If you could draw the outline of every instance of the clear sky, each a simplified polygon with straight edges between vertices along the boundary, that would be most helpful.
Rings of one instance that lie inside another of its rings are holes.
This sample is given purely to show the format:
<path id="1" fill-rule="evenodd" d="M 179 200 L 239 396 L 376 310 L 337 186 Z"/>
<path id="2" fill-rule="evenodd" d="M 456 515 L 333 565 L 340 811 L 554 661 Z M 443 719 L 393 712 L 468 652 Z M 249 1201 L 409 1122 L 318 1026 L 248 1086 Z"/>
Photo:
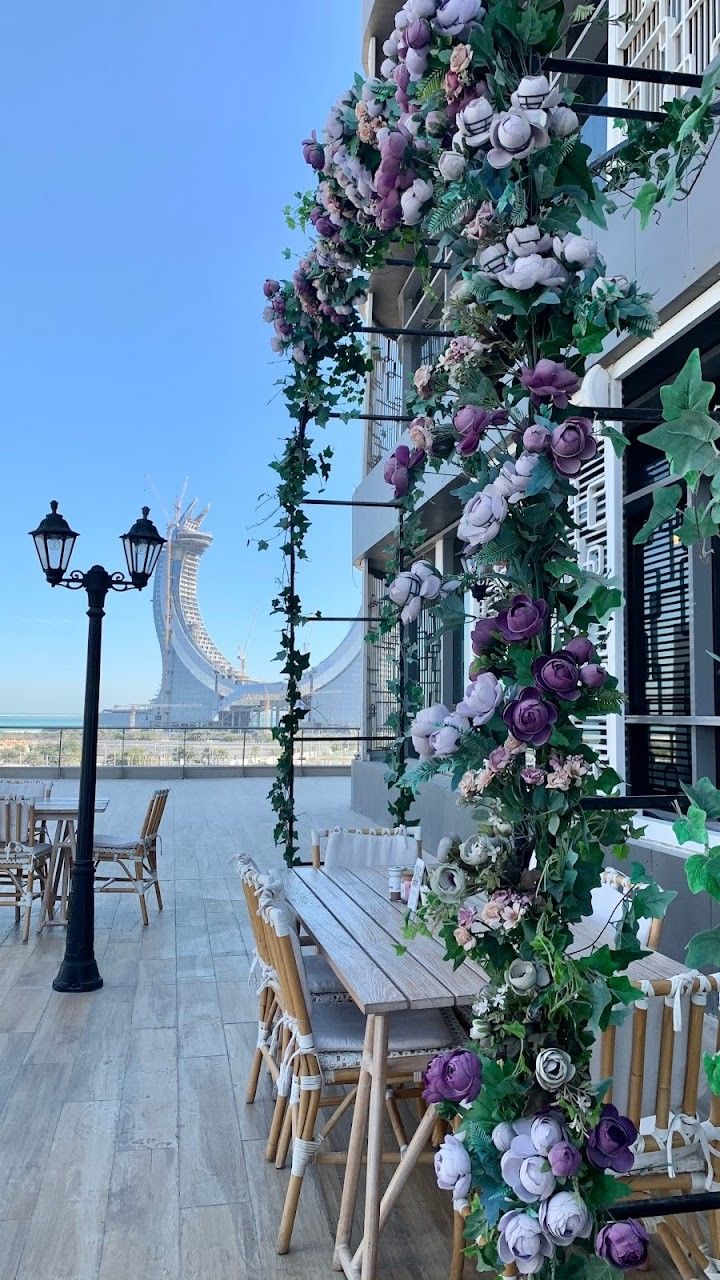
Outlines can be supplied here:
<path id="1" fill-rule="evenodd" d="M 80 534 L 72 567 L 123 567 L 119 537 L 147 502 L 161 530 L 175 494 L 189 474 L 189 494 L 212 504 L 206 525 L 216 539 L 203 559 L 199 599 L 211 636 L 231 658 L 247 639 L 249 674 L 276 677 L 277 626 L 268 611 L 280 557 L 248 547 L 258 495 L 273 482 L 268 464 L 288 423 L 274 384 L 283 367 L 271 353 L 260 288 L 265 275 L 288 274 L 283 206 L 311 178 L 298 145 L 312 127 L 321 128 L 331 102 L 350 82 L 360 60 L 360 0 L 279 0 L 265 5 L 241 0 L 72 0 L 37 0 L 32 4 L 6 4 L 0 11 L 0 430 L 2 434 L 2 626 L 0 630 L 0 711 L 70 713 L 82 706 L 86 625 L 82 596 L 46 586 L 27 533 L 47 511 L 50 497 Z M 149 592 L 110 597 L 104 635 L 103 705 L 148 699 L 156 692 L 160 666 Z M 359 606 L 359 574 L 350 567 L 350 511 L 317 513 L 301 587 L 309 608 L 350 614 Z M 338 451 L 329 496 L 350 496 L 361 465 L 360 425 L 337 424 L 328 434 Z M 313 657 L 324 657 L 344 631 L 329 624 L 312 628 Z"/>

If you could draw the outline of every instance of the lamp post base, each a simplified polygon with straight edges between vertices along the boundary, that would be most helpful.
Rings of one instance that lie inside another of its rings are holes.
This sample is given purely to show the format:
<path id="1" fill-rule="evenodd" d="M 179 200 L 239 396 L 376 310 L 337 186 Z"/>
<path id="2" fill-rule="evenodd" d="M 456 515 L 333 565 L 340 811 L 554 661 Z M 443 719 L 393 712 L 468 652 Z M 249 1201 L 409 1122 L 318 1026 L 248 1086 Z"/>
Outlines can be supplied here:
<path id="1" fill-rule="evenodd" d="M 54 990 L 60 992 L 71 992 L 75 993 L 95 991 L 103 986 L 103 980 L 99 972 L 94 956 L 91 960 L 79 961 L 64 959 L 58 973 L 52 984 Z"/>

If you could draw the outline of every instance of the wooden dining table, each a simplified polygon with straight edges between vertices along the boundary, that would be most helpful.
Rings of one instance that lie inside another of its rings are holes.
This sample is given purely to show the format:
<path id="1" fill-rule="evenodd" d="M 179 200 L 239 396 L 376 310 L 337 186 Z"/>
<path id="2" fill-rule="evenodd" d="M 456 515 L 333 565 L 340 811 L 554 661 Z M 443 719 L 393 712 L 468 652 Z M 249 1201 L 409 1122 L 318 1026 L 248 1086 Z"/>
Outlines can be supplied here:
<path id="1" fill-rule="evenodd" d="M 313 869 L 300 866 L 285 873 L 285 893 L 301 924 L 366 1019 L 362 1068 L 357 1090 L 335 1243 L 334 1266 L 352 1280 L 376 1280 L 379 1237 L 391 1212 L 430 1139 L 438 1118 L 432 1105 L 425 1112 L 383 1194 L 381 1184 L 388 1045 L 392 1013 L 404 1010 L 441 1009 L 470 1006 L 489 981 L 481 967 L 468 960 L 455 970 L 445 958 L 444 944 L 422 935 L 410 940 L 404 936 L 405 904 L 389 899 L 387 869 Z M 627 974 L 632 979 L 671 977 L 686 967 L 666 956 L 657 953 L 631 964 Z M 362 1240 L 353 1252 L 351 1238 L 363 1162 L 365 1166 L 365 1202 Z M 579 950 L 593 947 L 597 930 L 590 921 L 577 927 L 574 946 Z"/>
<path id="2" fill-rule="evenodd" d="M 63 926 L 67 924 L 67 907 L 70 883 L 70 871 L 75 852 L 79 811 L 79 798 L 70 796 L 52 796 L 46 800 L 39 800 L 34 803 L 35 819 L 43 824 L 47 830 L 54 822 L 56 830 L 50 840 L 52 848 L 37 930 L 38 934 L 47 926 Z M 95 813 L 104 813 L 109 805 L 109 798 L 97 796 L 95 800 Z M 60 902 L 60 913 L 55 917 L 54 910 L 58 898 Z"/>

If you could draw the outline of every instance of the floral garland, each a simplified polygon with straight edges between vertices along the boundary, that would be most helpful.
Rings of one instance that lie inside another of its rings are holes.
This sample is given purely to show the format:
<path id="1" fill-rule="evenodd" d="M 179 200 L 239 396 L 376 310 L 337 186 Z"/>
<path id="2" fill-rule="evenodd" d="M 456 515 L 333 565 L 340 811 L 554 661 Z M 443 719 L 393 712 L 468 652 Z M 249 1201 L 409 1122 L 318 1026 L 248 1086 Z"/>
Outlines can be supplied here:
<path id="1" fill-rule="evenodd" d="M 616 1175 L 629 1172 L 636 1130 L 603 1099 L 589 1072 L 594 1040 L 637 996 L 623 972 L 638 952 L 635 918 L 661 915 L 670 901 L 641 867 L 633 867 L 634 892 L 626 899 L 618 946 L 581 954 L 573 943 L 573 927 L 587 914 L 608 846 L 621 851 L 633 834 L 632 813 L 584 808 L 583 797 L 612 793 L 621 781 L 583 740 L 583 721 L 618 710 L 623 697 L 600 661 L 606 626 L 622 600 L 616 586 L 578 566 L 569 506 L 576 478 L 598 449 L 593 421 L 572 407 L 586 363 L 612 333 L 648 336 L 656 323 L 650 300 L 632 281 L 609 275 L 585 224 L 603 225 L 614 191 L 658 173 L 651 207 L 673 195 L 665 160 L 653 167 L 654 150 L 682 150 L 683 174 L 700 165 L 707 147 L 714 84 L 693 104 L 671 109 L 672 126 L 634 132 L 624 160 L 594 179 L 570 94 L 552 86 L 536 65 L 562 44 L 564 4 L 529 1 L 405 0 L 386 43 L 380 76 L 356 83 L 332 108 L 322 142 L 313 133 L 302 146 L 318 183 L 297 214 L 315 228 L 316 244 L 289 284 L 268 287 L 276 347 L 292 357 L 287 399 L 295 420 L 323 422 L 362 371 L 355 305 L 391 243 L 409 248 L 426 268 L 429 249 L 451 251 L 460 269 L 442 321 L 454 334 L 436 360 L 416 371 L 409 401 L 410 430 L 385 463 L 385 479 L 406 516 L 403 545 L 392 566 L 379 630 L 414 622 L 426 608 L 445 626 L 465 625 L 464 592 L 473 591 L 484 613 L 472 630 L 473 657 L 465 696 L 454 709 L 440 704 L 416 710 L 409 730 L 418 763 L 408 765 L 398 744 L 388 781 L 401 784 L 398 817 L 429 776 L 446 771 L 478 826 L 471 841 L 443 840 L 423 906 L 407 929 L 441 936 L 451 962 L 479 961 L 489 979 L 474 1008 L 471 1048 L 437 1058 L 428 1072 L 425 1095 L 456 1126 L 435 1161 L 439 1182 L 467 1212 L 467 1249 L 484 1266 L 553 1280 L 607 1279 L 645 1262 L 648 1236 L 641 1223 L 608 1221 L 608 1207 L 626 1191 Z M 422 493 L 423 475 L 452 457 L 464 479 L 455 492 L 464 506 L 457 534 L 466 548 L 464 574 L 451 580 L 411 554 L 421 538 L 412 516 Z M 301 463 L 281 526 L 292 542 L 306 527 L 299 505 L 314 454 Z M 687 390 L 680 375 L 665 424 L 675 446 L 690 426 L 674 412 Z M 713 453 L 697 463 L 686 445 L 683 476 L 717 475 Z M 403 687 L 395 727 L 399 739 L 410 706 Z M 275 804 L 287 804 L 287 773 L 276 782 Z M 294 635 L 287 631 L 286 666 L 295 664 Z M 618 432 L 606 432 L 616 448 L 624 443 Z"/>

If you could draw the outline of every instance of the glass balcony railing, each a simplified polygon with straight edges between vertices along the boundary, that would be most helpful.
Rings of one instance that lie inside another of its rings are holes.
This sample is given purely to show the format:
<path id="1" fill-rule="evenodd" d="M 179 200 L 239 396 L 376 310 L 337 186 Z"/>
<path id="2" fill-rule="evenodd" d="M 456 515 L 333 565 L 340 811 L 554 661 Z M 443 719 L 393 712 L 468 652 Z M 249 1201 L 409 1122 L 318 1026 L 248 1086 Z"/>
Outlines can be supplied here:
<path id="1" fill-rule="evenodd" d="M 241 772 L 244 768 L 261 767 L 271 768 L 277 763 L 278 747 L 269 728 L 229 728 L 211 727 L 182 729 L 102 728 L 99 733 L 97 757 L 98 766 L 124 770 L 138 768 L 171 769 L 232 767 Z M 79 727 L 0 727 L 0 774 L 4 768 L 43 769 L 59 770 L 80 768 L 82 731 Z M 349 765 L 359 751 L 360 728 L 324 726 L 305 729 L 296 739 L 295 766 L 329 767 Z"/>

